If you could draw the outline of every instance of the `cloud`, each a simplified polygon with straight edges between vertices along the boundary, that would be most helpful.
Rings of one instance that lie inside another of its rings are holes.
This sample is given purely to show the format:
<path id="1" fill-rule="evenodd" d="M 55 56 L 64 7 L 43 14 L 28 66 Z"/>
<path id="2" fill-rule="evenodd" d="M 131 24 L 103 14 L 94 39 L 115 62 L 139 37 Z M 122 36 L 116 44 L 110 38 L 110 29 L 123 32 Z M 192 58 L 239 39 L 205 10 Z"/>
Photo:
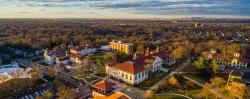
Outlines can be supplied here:
<path id="1" fill-rule="evenodd" d="M 147 15 L 166 15 L 170 14 L 177 15 L 193 15 L 193 14 L 197 15 L 201 14 L 202 15 L 214 15 L 212 14 L 221 15 L 245 15 L 250 16 L 250 4 L 249 0 L 4 0 L 0 2 L 0 8 L 7 5 L 13 5 L 17 6 L 16 10 L 20 8 L 24 10 L 17 10 L 20 12 L 24 12 L 28 9 L 35 9 L 31 11 L 38 11 L 36 12 L 43 11 L 41 12 L 51 11 L 63 13 L 67 14 L 69 12 L 95 13 L 101 12 L 106 13 L 112 13 L 110 14 L 118 13 L 140 15 L 142 14 Z"/>

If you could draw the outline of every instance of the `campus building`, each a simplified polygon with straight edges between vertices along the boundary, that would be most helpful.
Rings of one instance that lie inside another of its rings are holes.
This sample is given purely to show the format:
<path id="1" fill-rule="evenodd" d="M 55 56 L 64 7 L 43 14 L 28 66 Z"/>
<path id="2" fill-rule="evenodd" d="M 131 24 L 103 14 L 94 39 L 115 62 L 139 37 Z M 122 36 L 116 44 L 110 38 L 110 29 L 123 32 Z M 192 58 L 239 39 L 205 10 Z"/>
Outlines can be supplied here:
<path id="1" fill-rule="evenodd" d="M 240 56 L 240 53 L 234 53 L 234 56 L 232 57 L 227 56 L 219 54 L 216 50 L 212 49 L 211 51 L 210 49 L 210 52 L 208 56 L 209 59 L 215 59 L 217 62 L 219 69 L 224 69 L 225 67 L 240 68 L 247 68 L 249 63 L 250 63 L 250 60 L 246 58 Z"/>
<path id="2" fill-rule="evenodd" d="M 168 53 L 165 51 L 161 51 L 157 50 L 151 52 L 147 51 L 143 54 L 134 54 L 133 59 L 134 60 L 124 62 L 122 63 L 117 63 L 115 62 L 106 64 L 106 72 L 108 76 L 125 82 L 129 84 L 135 85 L 140 83 L 148 78 L 149 74 L 149 72 L 153 73 L 159 71 L 167 72 L 168 71 L 165 67 L 164 69 L 163 66 L 165 60 L 165 56 L 168 56 Z"/>
<path id="3" fill-rule="evenodd" d="M 133 52 L 133 49 L 134 45 L 129 43 L 123 43 L 120 41 L 116 41 L 112 40 L 114 41 L 110 42 L 110 47 L 113 52 L 119 52 L 128 54 Z"/>

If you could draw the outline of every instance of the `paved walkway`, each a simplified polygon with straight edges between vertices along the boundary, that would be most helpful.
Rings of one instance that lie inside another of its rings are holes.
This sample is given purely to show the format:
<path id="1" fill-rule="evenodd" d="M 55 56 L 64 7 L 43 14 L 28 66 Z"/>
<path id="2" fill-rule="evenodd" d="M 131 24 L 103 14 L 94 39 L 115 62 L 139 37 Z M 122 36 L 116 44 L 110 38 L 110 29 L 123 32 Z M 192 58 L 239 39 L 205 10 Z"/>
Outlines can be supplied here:
<path id="1" fill-rule="evenodd" d="M 185 63 L 181 64 L 183 65 L 177 69 L 173 71 L 169 74 L 164 77 L 164 78 L 154 85 L 150 87 L 147 91 L 148 92 L 153 91 L 151 90 L 157 89 L 162 82 L 165 82 L 166 79 L 174 75 L 184 68 L 190 65 L 191 61 L 190 59 L 187 59 Z"/>
<path id="2" fill-rule="evenodd" d="M 204 88 L 204 84 L 200 83 L 197 81 L 190 78 L 186 76 L 183 76 L 184 78 L 191 81 L 195 83 L 203 88 Z M 220 98 L 221 98 L 225 99 L 223 98 L 224 96 L 212 89 L 208 89 L 208 90 L 216 95 Z"/>
<path id="3" fill-rule="evenodd" d="M 162 95 L 172 95 L 184 97 L 188 99 L 192 99 L 192 98 L 181 94 L 173 93 L 164 93 L 160 94 L 154 94 L 159 96 Z"/>

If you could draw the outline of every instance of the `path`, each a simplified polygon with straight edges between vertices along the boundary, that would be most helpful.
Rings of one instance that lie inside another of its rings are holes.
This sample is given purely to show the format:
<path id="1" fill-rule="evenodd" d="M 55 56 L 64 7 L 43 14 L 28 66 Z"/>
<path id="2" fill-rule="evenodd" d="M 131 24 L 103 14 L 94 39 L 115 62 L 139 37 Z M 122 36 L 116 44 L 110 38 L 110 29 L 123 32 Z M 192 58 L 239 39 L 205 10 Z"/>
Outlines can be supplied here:
<path id="1" fill-rule="evenodd" d="M 184 68 L 188 66 L 189 66 L 189 65 L 191 62 L 190 58 L 188 58 L 185 63 L 182 64 L 182 66 L 173 71 L 169 74 L 164 77 L 164 78 L 154 85 L 150 87 L 147 91 L 148 92 L 152 91 L 153 90 L 158 88 L 158 86 L 168 78 L 174 75 Z"/>
<path id="2" fill-rule="evenodd" d="M 204 88 L 204 84 L 201 83 L 186 76 L 183 76 L 184 78 L 191 81 L 195 83 L 203 88 Z M 223 98 L 224 96 L 212 89 L 208 89 L 209 91 L 215 94 L 220 98 L 221 98 L 225 99 Z"/>
<path id="3" fill-rule="evenodd" d="M 154 94 L 160 96 L 160 95 L 164 95 L 168 94 L 173 95 L 184 97 L 188 99 L 192 99 L 192 98 L 181 94 L 173 93 L 164 93 L 160 94 Z"/>

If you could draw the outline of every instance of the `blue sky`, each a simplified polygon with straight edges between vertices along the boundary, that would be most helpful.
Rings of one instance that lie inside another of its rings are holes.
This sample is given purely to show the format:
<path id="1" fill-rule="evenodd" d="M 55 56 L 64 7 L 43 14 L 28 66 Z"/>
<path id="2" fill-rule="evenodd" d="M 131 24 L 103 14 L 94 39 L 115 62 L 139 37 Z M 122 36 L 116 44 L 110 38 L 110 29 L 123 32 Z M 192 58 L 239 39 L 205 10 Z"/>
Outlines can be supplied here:
<path id="1" fill-rule="evenodd" d="M 208 17 L 250 17 L 250 0 L 0 0 L 0 18 L 158 18 L 193 17 L 203 16 Z"/>

